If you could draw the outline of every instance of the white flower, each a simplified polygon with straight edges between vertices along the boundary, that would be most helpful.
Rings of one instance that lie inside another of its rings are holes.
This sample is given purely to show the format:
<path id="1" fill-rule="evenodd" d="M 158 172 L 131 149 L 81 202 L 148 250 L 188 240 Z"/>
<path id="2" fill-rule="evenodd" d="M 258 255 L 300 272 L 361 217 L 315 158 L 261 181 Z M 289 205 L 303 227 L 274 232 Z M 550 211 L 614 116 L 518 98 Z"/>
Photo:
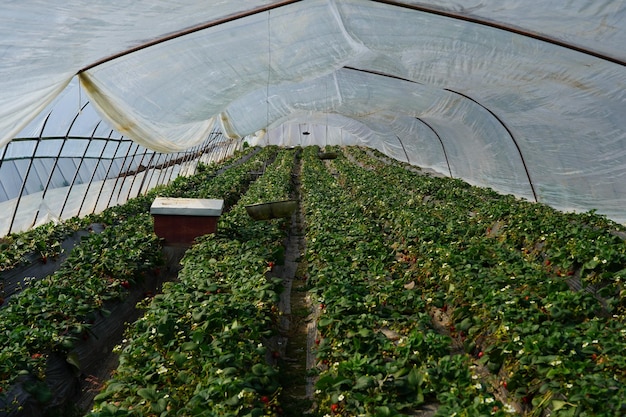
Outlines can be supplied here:
<path id="1" fill-rule="evenodd" d="M 583 342 L 582 347 L 583 348 L 587 347 L 589 344 L 588 342 Z"/>
<path id="2" fill-rule="evenodd" d="M 340 401 L 340 402 L 344 400 L 345 398 L 343 394 L 340 394 L 338 397 L 338 401 Z"/>
<path id="3" fill-rule="evenodd" d="M 168 371 L 166 367 L 162 365 L 160 365 L 157 370 L 158 375 L 159 374 L 163 374 L 167 372 Z"/>
<path id="4" fill-rule="evenodd" d="M 505 403 L 503 407 L 504 412 L 511 414 L 517 413 L 514 407 L 507 403 Z"/>
<path id="5" fill-rule="evenodd" d="M 475 389 L 480 390 L 482 389 L 482 386 L 479 382 L 475 384 L 474 387 Z"/>
<path id="6" fill-rule="evenodd" d="M 552 366 L 556 366 L 561 364 L 562 362 L 563 361 L 556 359 L 558 360 L 554 360 L 550 362 L 551 367 Z"/>
<path id="7" fill-rule="evenodd" d="M 485 402 L 489 404 L 489 403 L 493 403 L 494 401 L 495 400 L 491 397 L 489 397 L 485 399 Z"/>
<path id="8" fill-rule="evenodd" d="M 566 388 L 571 389 L 573 386 L 574 385 L 570 383 L 566 383 L 565 386 Z"/>

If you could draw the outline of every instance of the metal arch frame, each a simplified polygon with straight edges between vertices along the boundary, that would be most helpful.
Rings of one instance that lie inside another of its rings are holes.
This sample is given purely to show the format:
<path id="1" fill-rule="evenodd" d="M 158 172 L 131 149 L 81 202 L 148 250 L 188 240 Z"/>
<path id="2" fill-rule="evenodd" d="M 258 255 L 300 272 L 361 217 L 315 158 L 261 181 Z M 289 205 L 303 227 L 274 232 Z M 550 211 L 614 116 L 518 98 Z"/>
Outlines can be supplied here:
<path id="1" fill-rule="evenodd" d="M 79 218 L 81 212 L 88 195 L 89 195 L 89 190 L 94 180 L 99 167 L 100 163 L 103 159 L 104 153 L 110 140 L 114 130 L 110 130 L 109 134 L 105 141 L 103 148 L 100 154 L 97 162 L 95 166 L 90 179 L 82 201 L 79 207 L 77 216 L 78 214 Z M 106 177 L 102 181 L 106 181 Z M 96 203 L 97 205 L 97 198 Z"/>
<path id="2" fill-rule="evenodd" d="M 99 126 L 103 122 L 100 120 L 96 125 L 94 129 L 88 142 L 82 157 L 77 167 L 70 186 L 68 193 L 67 193 L 60 212 L 59 214 L 59 218 L 62 219 L 64 218 L 62 216 L 72 191 L 81 168 L 85 159 L 90 146 L 93 142 L 95 134 Z"/>
<path id="3" fill-rule="evenodd" d="M 104 177 L 97 197 L 93 207 L 92 214 L 96 212 L 100 199 L 108 178 L 111 170 L 115 161 L 117 153 L 123 141 L 123 137 L 119 138 L 117 144 L 117 145 L 114 153 L 110 160 L 111 162 L 108 167 Z M 109 135 L 109 139 L 112 135 L 114 130 L 111 130 Z"/>
<path id="4" fill-rule="evenodd" d="M 146 190 L 146 192 L 151 189 L 150 186 L 154 177 L 154 174 L 157 169 L 161 170 L 160 169 L 160 160 L 163 155 L 163 153 L 154 153 L 158 155 L 153 169 L 151 171 L 150 178 L 147 183 L 148 184 L 147 186 L 148 190 Z M 158 183 L 158 181 L 156 185 L 160 185 Z"/>
<path id="5" fill-rule="evenodd" d="M 161 166 L 161 168 L 159 174 L 157 178 L 157 184 L 164 184 L 166 173 L 170 165 L 172 154 L 163 154 L 165 155 L 165 159 Z"/>
<path id="6" fill-rule="evenodd" d="M 520 158 L 527 178 L 533 195 L 534 201 L 539 202 L 538 197 L 522 151 L 516 139 L 512 132 L 499 116 L 498 116 L 490 109 L 476 100 L 469 96 L 464 94 L 457 91 L 446 88 L 445 90 L 456 94 L 476 104 L 493 116 L 504 129 L 505 129 L 517 150 Z"/>
<path id="7" fill-rule="evenodd" d="M 106 205 L 107 208 L 111 206 L 112 199 L 114 194 L 121 175 L 122 175 L 125 165 L 131 150 L 133 146 L 131 145 L 135 144 L 136 146 L 135 152 L 139 148 L 140 144 L 130 141 L 129 142 L 129 146 L 126 154 L 122 162 L 119 172 L 117 174 L 115 182 L 110 194 L 109 199 Z M 121 193 L 121 188 L 122 190 L 124 180 L 123 179 L 118 196 L 118 200 Z"/>
<path id="8" fill-rule="evenodd" d="M 143 165 L 144 160 L 149 150 L 148 148 L 143 148 L 145 149 L 137 167 L 134 172 L 129 189 L 125 202 L 130 200 L 133 187 Z M 140 191 L 139 190 L 137 194 L 135 197 L 139 195 Z M 122 189 L 120 187 L 120 194 Z M 118 198 L 119 200 L 119 196 L 118 194 Z"/>
<path id="9" fill-rule="evenodd" d="M 531 31 L 485 19 L 474 17 L 427 6 L 412 4 L 391 0 L 372 0 L 373 2 L 412 10 L 468 22 L 480 25 L 494 28 L 526 37 L 538 40 L 591 56 L 623 66 L 626 66 L 626 61 L 622 59 L 557 39 L 537 32 Z"/>
<path id="10" fill-rule="evenodd" d="M 148 172 L 146 172 L 143 176 L 143 177 L 139 186 L 138 193 L 137 195 L 143 195 L 142 191 L 145 183 L 146 183 L 146 179 L 148 176 Z M 154 160 L 156 154 L 158 153 L 154 150 L 147 164 L 146 171 L 150 170 L 151 173 L 153 169 L 150 169 Z M 137 172 L 138 176 L 139 172 Z M 148 182 L 148 186 L 149 188 L 149 184 Z"/>
<path id="11" fill-rule="evenodd" d="M 395 135 L 401 146 L 404 152 L 407 162 L 407 163 L 411 164 L 408 154 L 402 141 L 399 137 L 398 135 Z"/>
<path id="12" fill-rule="evenodd" d="M 0 159 L 0 171 L 1 171 L 6 154 L 9 146 L 12 142 L 8 142 L 4 147 L 2 154 L 2 156 Z M 6 189 L 0 181 L 0 188 L 1 186 L 4 191 L 6 196 L 7 195 L 8 197 L 8 192 L 7 194 Z"/>
<path id="13" fill-rule="evenodd" d="M 450 177 L 450 178 L 454 178 L 451 171 L 451 168 L 445 145 L 444 144 L 442 139 L 436 130 L 428 123 L 422 119 L 418 117 L 415 118 L 426 126 L 434 133 L 441 145 L 445 160 L 446 160 L 447 165 Z"/>
<path id="14" fill-rule="evenodd" d="M 42 200 L 45 200 L 46 195 L 59 162 L 62 153 L 66 144 L 67 144 L 71 130 L 74 124 L 82 112 L 90 102 L 86 102 L 80 109 L 76 114 L 73 119 L 66 132 L 66 134 L 60 147 L 52 168 L 42 195 Z M 31 226 L 32 227 L 36 222 L 40 212 L 39 208 L 38 208 Z"/>
<path id="15" fill-rule="evenodd" d="M 172 169 L 171 170 L 168 178 L 167 181 L 168 185 L 172 180 L 172 176 L 174 172 L 174 168 L 178 163 L 179 158 L 180 160 L 180 152 L 178 152 L 174 155 L 176 155 L 173 159 L 172 165 Z"/>
<path id="16" fill-rule="evenodd" d="M 26 185 L 27 180 L 30 174 L 35 157 L 37 151 L 42 140 L 43 132 L 52 113 L 53 112 L 49 112 L 45 119 L 41 129 L 34 148 L 32 157 L 30 159 L 26 174 L 23 179 L 18 198 L 7 233 L 10 234 L 12 231 L 16 216 Z M 38 211 L 33 222 L 31 226 L 35 224 L 36 218 L 38 216 L 39 210 Z"/>
<path id="17" fill-rule="evenodd" d="M 234 14 L 198 25 L 175 32 L 136 46 L 109 56 L 94 62 L 80 69 L 77 73 L 78 75 L 95 67 L 141 50 L 190 34 L 197 32 L 216 26 L 250 16 L 262 13 L 294 3 L 300 2 L 304 0 L 284 0 L 268 5 L 259 7 L 243 12 Z"/>
<path id="18" fill-rule="evenodd" d="M 480 25 L 498 29 L 545 42 L 611 62 L 622 66 L 626 66 L 625 60 L 614 57 L 535 32 L 488 20 L 443 10 L 437 8 L 391 0 L 371 0 L 376 3 L 397 7 L 469 22 Z M 76 74 L 78 75 L 95 67 L 133 53 L 180 37 L 243 18 L 275 9 L 295 3 L 301 2 L 303 0 L 284 0 L 279 2 L 234 14 L 175 32 L 171 33 L 101 59 L 94 62 L 80 69 Z"/>

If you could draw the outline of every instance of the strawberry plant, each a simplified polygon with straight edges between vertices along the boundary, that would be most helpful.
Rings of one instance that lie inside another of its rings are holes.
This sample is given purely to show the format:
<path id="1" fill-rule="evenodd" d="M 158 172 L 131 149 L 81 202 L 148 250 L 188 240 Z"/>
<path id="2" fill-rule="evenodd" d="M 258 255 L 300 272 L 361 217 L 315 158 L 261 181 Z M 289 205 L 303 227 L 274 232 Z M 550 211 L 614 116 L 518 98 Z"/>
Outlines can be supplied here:
<path id="1" fill-rule="evenodd" d="M 91 416 L 134 415 L 206 415 L 207 411 L 214 415 L 274 415 L 280 407 L 277 400 L 280 390 L 273 351 L 268 345 L 270 338 L 275 332 L 275 308 L 282 280 L 265 278 L 269 268 L 267 261 L 282 243 L 284 232 L 280 222 L 255 222 L 247 216 L 244 206 L 260 199 L 284 199 L 288 197 L 293 155 L 283 151 L 262 177 L 252 184 L 236 205 L 220 219 L 221 224 L 218 233 L 201 238 L 185 255 L 178 281 L 170 283 L 144 307 L 147 311 L 127 332 L 125 345 L 119 347 L 120 363 L 114 377 L 97 397 Z"/>

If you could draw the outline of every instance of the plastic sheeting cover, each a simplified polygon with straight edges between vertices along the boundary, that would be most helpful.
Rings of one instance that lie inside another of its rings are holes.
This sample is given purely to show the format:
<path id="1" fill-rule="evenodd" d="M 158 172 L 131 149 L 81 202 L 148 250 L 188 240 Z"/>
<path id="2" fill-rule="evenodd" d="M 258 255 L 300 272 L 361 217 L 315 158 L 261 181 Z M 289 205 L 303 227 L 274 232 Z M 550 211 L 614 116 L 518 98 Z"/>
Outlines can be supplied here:
<path id="1" fill-rule="evenodd" d="M 272 142 L 294 144 L 293 128 L 281 129 L 282 124 L 294 126 L 300 123 L 331 124 L 334 135 L 324 135 L 324 141 L 349 138 L 350 142 L 370 146 L 400 159 L 506 193 L 546 203 L 566 211 L 595 209 L 619 221 L 626 221 L 626 50 L 626 2 L 601 0 L 519 1 L 510 0 L 424 1 L 311 0 L 292 2 L 251 1 L 241 2 L 215 1 L 191 2 L 131 0 L 93 3 L 82 0 L 67 0 L 62 7 L 26 0 L 0 6 L 0 142 L 7 143 L 80 72 L 85 92 L 99 112 L 119 132 L 152 149 L 169 152 L 190 147 L 204 140 L 216 120 L 228 136 L 261 138 L 267 129 Z M 150 46 L 92 67 L 99 59 L 151 42 Z M 174 38 L 172 33 L 194 27 L 202 28 Z M 258 13 L 258 7 L 278 6 Z"/>

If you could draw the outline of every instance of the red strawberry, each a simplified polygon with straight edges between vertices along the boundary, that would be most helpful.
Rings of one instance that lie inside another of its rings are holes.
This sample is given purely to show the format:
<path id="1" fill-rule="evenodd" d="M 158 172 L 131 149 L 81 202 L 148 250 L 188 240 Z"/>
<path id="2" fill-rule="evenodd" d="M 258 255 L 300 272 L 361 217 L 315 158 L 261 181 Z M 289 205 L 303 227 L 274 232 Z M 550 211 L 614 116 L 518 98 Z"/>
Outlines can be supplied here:
<path id="1" fill-rule="evenodd" d="M 269 403 L 269 397 L 265 396 L 263 396 L 260 398 L 261 402 L 262 402 L 266 404 Z"/>
<path id="2" fill-rule="evenodd" d="M 129 289 L 130 288 L 130 284 L 127 280 L 121 282 L 121 286 L 126 289 Z"/>
<path id="3" fill-rule="evenodd" d="M 482 351 L 480 351 L 477 356 L 479 357 L 477 358 L 482 358 L 484 356 L 484 352 Z"/>
<path id="4" fill-rule="evenodd" d="M 337 412 L 339 407 L 338 404 L 334 403 L 335 404 L 331 404 L 330 408 L 333 413 L 336 413 Z"/>

